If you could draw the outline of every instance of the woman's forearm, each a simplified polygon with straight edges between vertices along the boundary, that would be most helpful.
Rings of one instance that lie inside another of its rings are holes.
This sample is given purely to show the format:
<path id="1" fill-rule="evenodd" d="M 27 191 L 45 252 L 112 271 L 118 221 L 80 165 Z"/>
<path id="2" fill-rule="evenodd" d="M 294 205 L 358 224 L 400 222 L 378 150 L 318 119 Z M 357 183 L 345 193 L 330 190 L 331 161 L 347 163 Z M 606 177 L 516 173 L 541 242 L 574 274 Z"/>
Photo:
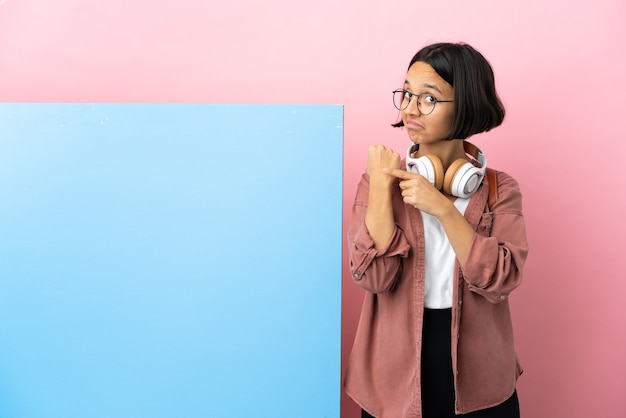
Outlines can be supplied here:
<path id="1" fill-rule="evenodd" d="M 469 255 L 472 244 L 474 240 L 475 232 L 471 226 L 460 212 L 455 208 L 453 204 L 450 204 L 447 208 L 438 218 L 443 228 L 461 266 L 464 267 Z"/>
<path id="2" fill-rule="evenodd" d="M 365 224 L 377 250 L 384 248 L 388 243 L 392 236 L 395 228 L 395 223 L 392 204 L 392 182 L 389 181 L 389 176 L 382 174 L 385 177 L 371 176 L 370 181 L 368 201 L 368 205 L 365 217 Z"/>

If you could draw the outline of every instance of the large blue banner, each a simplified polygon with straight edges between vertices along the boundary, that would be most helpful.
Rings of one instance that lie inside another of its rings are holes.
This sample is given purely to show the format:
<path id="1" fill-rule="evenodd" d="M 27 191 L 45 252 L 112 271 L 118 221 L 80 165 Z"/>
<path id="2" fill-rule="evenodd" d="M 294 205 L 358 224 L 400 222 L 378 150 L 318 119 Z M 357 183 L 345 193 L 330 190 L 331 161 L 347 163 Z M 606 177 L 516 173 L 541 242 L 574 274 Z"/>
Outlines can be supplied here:
<path id="1" fill-rule="evenodd" d="M 343 109 L 339 106 L 273 105 L 0 104 L 0 416 L 5 418 L 238 417 L 339 417 L 340 381 L 341 221 Z"/>

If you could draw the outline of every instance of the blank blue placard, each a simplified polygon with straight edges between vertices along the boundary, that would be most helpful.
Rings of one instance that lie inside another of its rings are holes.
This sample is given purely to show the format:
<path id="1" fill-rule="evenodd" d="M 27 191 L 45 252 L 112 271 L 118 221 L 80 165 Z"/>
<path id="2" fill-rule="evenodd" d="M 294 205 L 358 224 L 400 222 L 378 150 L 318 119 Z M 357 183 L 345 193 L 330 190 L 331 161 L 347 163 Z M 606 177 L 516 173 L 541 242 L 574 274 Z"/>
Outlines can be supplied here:
<path id="1" fill-rule="evenodd" d="M 240 417 L 340 417 L 341 218 L 343 109 L 339 106 L 292 105 L 0 104 L 0 418 Z"/>

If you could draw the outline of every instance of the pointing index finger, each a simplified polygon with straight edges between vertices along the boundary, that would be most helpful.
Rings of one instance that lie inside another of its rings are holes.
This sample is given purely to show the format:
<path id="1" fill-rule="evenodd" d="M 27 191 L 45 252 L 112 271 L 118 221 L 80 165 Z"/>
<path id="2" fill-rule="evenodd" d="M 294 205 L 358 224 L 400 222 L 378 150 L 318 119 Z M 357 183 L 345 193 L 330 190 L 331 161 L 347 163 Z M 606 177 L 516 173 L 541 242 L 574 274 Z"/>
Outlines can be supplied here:
<path id="1" fill-rule="evenodd" d="M 384 172 L 395 177 L 403 180 L 407 180 L 415 178 L 418 174 L 408 172 L 404 170 L 399 169 L 395 169 L 385 168 Z"/>

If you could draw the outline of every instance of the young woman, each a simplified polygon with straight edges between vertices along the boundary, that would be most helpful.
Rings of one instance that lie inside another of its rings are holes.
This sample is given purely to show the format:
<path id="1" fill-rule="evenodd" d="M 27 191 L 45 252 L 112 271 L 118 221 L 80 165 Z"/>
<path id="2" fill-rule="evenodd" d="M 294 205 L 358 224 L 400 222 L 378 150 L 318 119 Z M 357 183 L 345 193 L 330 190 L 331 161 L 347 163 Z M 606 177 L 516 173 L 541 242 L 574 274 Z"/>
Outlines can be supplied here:
<path id="1" fill-rule="evenodd" d="M 483 56 L 468 44 L 440 43 L 424 47 L 411 59 L 403 87 L 394 92 L 394 104 L 400 111 L 401 120 L 393 126 L 405 128 L 411 143 L 404 159 L 391 149 L 378 145 L 369 147 L 367 169 L 358 187 L 348 233 L 350 268 L 355 282 L 367 291 L 344 382 L 345 392 L 363 408 L 363 417 L 393 418 L 398 417 L 520 417 L 515 385 L 521 371 L 514 348 L 508 296 L 520 283 L 528 248 L 522 211 L 522 198 L 517 182 L 507 173 L 486 169 L 486 160 L 478 148 L 464 140 L 473 135 L 501 125 L 505 111 L 496 93 L 492 69 Z"/>

